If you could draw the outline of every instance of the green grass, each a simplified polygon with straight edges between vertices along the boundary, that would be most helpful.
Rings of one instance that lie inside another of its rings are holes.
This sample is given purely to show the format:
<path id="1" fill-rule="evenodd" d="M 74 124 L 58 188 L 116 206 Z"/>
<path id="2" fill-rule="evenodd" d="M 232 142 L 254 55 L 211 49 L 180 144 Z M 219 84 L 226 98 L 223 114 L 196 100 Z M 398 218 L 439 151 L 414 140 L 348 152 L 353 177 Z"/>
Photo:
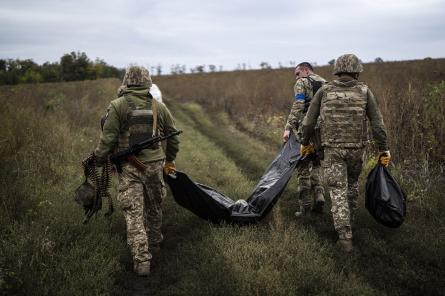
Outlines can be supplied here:
<path id="1" fill-rule="evenodd" d="M 186 104 L 181 104 L 178 108 L 193 120 L 193 127 L 198 130 L 212 140 L 216 145 L 224 150 L 227 156 L 235 160 L 244 173 L 256 180 L 262 175 L 267 165 L 275 157 L 275 152 L 279 149 L 279 145 L 266 145 L 258 140 L 240 132 L 231 125 L 227 115 L 223 113 L 207 115 L 200 105 L 191 103 Z"/>
<path id="2" fill-rule="evenodd" d="M 122 216 L 118 213 L 109 220 L 99 217 L 86 226 L 82 225 L 82 211 L 73 201 L 73 190 L 81 183 L 82 173 L 80 162 L 92 149 L 98 136 L 97 121 L 99 114 L 87 105 L 91 97 L 100 100 L 92 106 L 101 105 L 105 106 L 115 91 L 115 80 L 106 80 L 99 82 L 89 82 L 40 85 L 29 87 L 3 87 L 0 99 L 3 105 L 1 117 L 5 120 L 0 133 L 2 158 L 0 171 L 2 200 L 0 210 L 1 233 L 0 250 L 0 289 L 9 295 L 107 295 L 115 286 L 115 278 L 123 269 L 121 257 L 126 257 L 125 234 Z M 68 97 L 56 107 L 47 108 L 46 102 L 52 102 L 53 95 L 63 94 Z M 73 109 L 76 98 L 79 106 Z"/>
<path id="3" fill-rule="evenodd" d="M 0 294 L 17 295 L 135 295 L 147 293 L 152 295 L 442 295 L 444 290 L 445 264 L 445 222 L 442 214 L 445 206 L 442 194 L 444 187 L 443 176 L 425 165 L 410 171 L 397 167 L 392 170 L 409 195 L 407 220 L 399 230 L 387 229 L 376 223 L 364 209 L 363 194 L 360 199 L 360 208 L 354 229 L 355 253 L 346 256 L 336 248 L 331 213 L 301 220 L 295 219 L 297 183 L 294 177 L 271 213 L 260 224 L 244 227 L 210 224 L 177 205 L 169 195 L 165 201 L 163 230 L 165 238 L 161 252 L 154 255 L 152 275 L 144 280 L 133 275 L 130 255 L 125 243 L 125 223 L 119 210 L 108 220 L 101 213 L 87 225 L 81 225 L 82 211 L 73 201 L 73 190 L 83 180 L 80 162 L 97 143 L 99 118 L 119 85 L 116 80 L 48 85 L 49 92 L 41 85 L 29 87 L 2 88 L 0 99 L 4 107 L 0 110 L 3 125 L 0 134 L 1 161 L 0 242 Z M 278 143 L 235 130 L 225 114 L 207 114 L 197 104 L 182 104 L 167 101 L 177 121 L 178 128 L 183 129 L 177 167 L 191 176 L 194 180 L 214 187 L 234 199 L 245 199 L 279 148 Z M 369 161 L 361 177 L 361 191 L 367 174 L 374 164 Z M 74 108 L 76 100 L 82 101 L 81 111 Z M 46 109 L 45 101 L 57 106 Z M 60 93 L 65 97 L 55 104 L 54 97 L 61 98 Z"/>

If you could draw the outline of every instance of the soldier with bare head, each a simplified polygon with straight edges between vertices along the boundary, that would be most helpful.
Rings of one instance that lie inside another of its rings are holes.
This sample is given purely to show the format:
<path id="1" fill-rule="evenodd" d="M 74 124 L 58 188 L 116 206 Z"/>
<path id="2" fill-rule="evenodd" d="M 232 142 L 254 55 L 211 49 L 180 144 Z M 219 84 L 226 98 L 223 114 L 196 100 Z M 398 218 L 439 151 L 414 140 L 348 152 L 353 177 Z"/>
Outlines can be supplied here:
<path id="1" fill-rule="evenodd" d="M 134 266 L 134 270 L 138 275 L 145 276 L 149 274 L 153 250 L 158 249 L 163 239 L 161 231 L 162 217 L 162 201 L 167 193 L 163 178 L 163 172 L 172 174 L 175 170 L 174 161 L 179 148 L 178 136 L 167 139 L 165 154 L 159 143 L 143 151 L 137 155 L 128 158 L 127 162 L 122 164 L 122 170 L 119 174 L 118 200 L 126 221 L 127 229 L 127 242 L 131 250 Z M 99 144 L 95 151 L 98 162 L 104 162 L 112 151 L 122 151 L 127 149 L 131 146 L 158 135 L 166 135 L 177 131 L 171 113 L 164 104 L 155 100 L 149 92 L 152 82 L 148 70 L 142 67 L 131 66 L 126 71 L 120 91 L 117 98 L 111 102 L 104 122 L 103 129 Z"/>
<path id="2" fill-rule="evenodd" d="M 341 56 L 335 61 L 334 73 L 339 78 L 324 85 L 314 97 L 302 125 L 302 137 L 301 154 L 306 156 L 312 149 L 310 140 L 320 116 L 321 144 L 324 150 L 324 157 L 322 161 L 323 176 L 329 191 L 332 203 L 331 213 L 332 212 L 335 228 L 339 236 L 338 242 L 344 251 L 353 251 L 351 220 L 357 208 L 358 188 L 358 180 L 363 164 L 364 148 L 367 143 L 367 123 L 369 119 L 373 137 L 379 150 L 378 159 L 386 167 L 390 161 L 390 154 L 387 142 L 386 129 L 374 95 L 365 83 L 358 81 L 359 73 L 363 72 L 363 67 L 359 59 L 354 54 L 346 54 Z"/>
<path id="3" fill-rule="evenodd" d="M 287 142 L 291 130 L 293 130 L 300 142 L 301 140 L 301 124 L 310 104 L 313 96 L 317 91 L 326 81 L 325 79 L 313 72 L 313 68 L 311 64 L 307 62 L 301 62 L 295 69 L 296 82 L 294 88 L 294 101 L 289 115 L 287 121 L 283 135 L 283 140 Z M 299 184 L 298 194 L 299 210 L 294 214 L 298 217 L 310 215 L 311 211 L 322 212 L 324 204 L 324 190 L 320 182 L 319 169 L 319 161 L 308 161 L 303 162 L 299 167 L 297 172 Z M 317 137 L 312 137 L 311 142 L 316 142 Z M 314 206 L 312 210 L 312 202 L 314 199 Z"/>

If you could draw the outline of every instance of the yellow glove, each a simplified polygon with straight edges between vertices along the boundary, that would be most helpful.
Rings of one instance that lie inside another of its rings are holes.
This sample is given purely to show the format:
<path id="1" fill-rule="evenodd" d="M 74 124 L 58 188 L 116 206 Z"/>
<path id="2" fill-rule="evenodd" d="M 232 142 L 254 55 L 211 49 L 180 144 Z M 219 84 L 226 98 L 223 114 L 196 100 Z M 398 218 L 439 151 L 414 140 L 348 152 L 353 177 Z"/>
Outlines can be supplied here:
<path id="1" fill-rule="evenodd" d="M 300 145 L 300 154 L 301 156 L 305 156 L 310 154 L 315 153 L 315 147 L 311 144 L 307 145 Z"/>
<path id="2" fill-rule="evenodd" d="M 387 151 L 379 152 L 377 157 L 377 161 L 382 165 L 385 167 L 387 167 L 389 164 L 391 160 L 390 150 Z"/>
<path id="3" fill-rule="evenodd" d="M 175 162 L 173 161 L 169 162 L 166 162 L 163 169 L 165 174 L 167 175 L 169 174 L 173 174 L 177 171 L 176 170 Z"/>

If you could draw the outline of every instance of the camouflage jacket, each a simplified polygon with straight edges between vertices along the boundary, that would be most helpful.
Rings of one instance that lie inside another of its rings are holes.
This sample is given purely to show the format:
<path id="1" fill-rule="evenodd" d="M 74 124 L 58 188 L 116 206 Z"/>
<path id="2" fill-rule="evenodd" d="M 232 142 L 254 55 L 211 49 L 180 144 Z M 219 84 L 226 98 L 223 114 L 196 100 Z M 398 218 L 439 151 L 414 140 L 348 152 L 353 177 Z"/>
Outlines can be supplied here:
<path id="1" fill-rule="evenodd" d="M 125 97 L 121 96 L 111 102 L 108 108 L 107 118 L 105 122 L 98 146 L 95 150 L 96 157 L 100 160 L 104 160 L 116 148 L 118 144 L 120 134 L 125 132 L 122 127 L 126 126 L 129 105 L 127 99 L 131 99 L 136 106 L 151 106 L 152 97 L 148 93 L 148 89 L 144 87 L 131 87 L 124 91 Z M 157 161 L 166 158 L 167 161 L 173 161 L 179 149 L 179 141 L 177 135 L 167 140 L 165 155 L 161 146 L 156 149 L 148 149 L 144 150 L 138 155 L 138 159 L 142 161 L 149 162 Z M 157 126 L 161 134 L 168 134 L 177 131 L 173 118 L 170 112 L 162 102 L 157 102 Z"/>
<path id="2" fill-rule="evenodd" d="M 363 133 L 367 133 L 367 119 L 369 119 L 373 137 L 379 150 L 384 151 L 388 150 L 386 129 L 376 100 L 373 94 L 365 84 L 349 77 L 342 77 L 332 82 L 325 84 L 317 93 L 314 97 L 302 124 L 302 144 L 307 145 L 313 132 L 322 108 L 325 106 L 327 101 L 334 101 L 333 106 L 328 114 L 330 116 L 324 121 L 321 117 L 322 143 L 323 146 L 334 147 L 362 147 L 366 144 L 365 141 L 359 140 L 357 136 L 353 136 L 345 129 L 350 129 L 354 132 L 360 129 L 355 123 L 341 122 L 342 119 L 347 120 L 351 119 L 363 125 Z M 334 126 L 336 125 L 344 127 L 334 130 L 336 139 L 323 138 L 323 130 L 327 125 Z M 357 95 L 362 97 L 363 105 L 359 107 L 353 96 L 357 94 L 357 89 L 365 92 Z M 342 100 L 343 107 L 339 108 L 335 106 L 335 100 Z M 335 119 L 335 122 L 325 122 L 330 118 Z M 344 138 L 344 141 L 337 141 L 337 138 Z M 363 108 L 363 113 L 360 113 L 360 107 Z M 334 92 L 329 90 L 334 88 Z M 331 97 L 327 98 L 330 93 Z"/>
<path id="3" fill-rule="evenodd" d="M 308 109 L 306 108 L 312 99 L 313 95 L 313 89 L 312 85 L 310 81 L 307 77 L 298 78 L 294 86 L 294 101 L 289 115 L 286 123 L 285 130 L 289 130 L 293 129 L 296 133 L 299 128 L 304 117 Z M 326 80 L 320 76 L 316 74 L 310 74 L 309 77 L 316 81 L 321 81 L 325 84 Z"/>

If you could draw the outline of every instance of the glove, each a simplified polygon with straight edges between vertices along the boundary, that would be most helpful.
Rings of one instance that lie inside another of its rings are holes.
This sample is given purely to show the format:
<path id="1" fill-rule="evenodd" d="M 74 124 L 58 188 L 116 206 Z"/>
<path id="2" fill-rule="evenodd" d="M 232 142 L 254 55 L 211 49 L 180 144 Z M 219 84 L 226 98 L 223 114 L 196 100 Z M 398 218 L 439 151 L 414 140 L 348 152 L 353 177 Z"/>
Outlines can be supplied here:
<path id="1" fill-rule="evenodd" d="M 315 153 L 315 148 L 312 144 L 306 145 L 302 145 L 304 144 L 300 145 L 300 154 L 301 156 L 305 156 L 310 154 Z"/>
<path id="2" fill-rule="evenodd" d="M 168 175 L 169 174 L 175 174 L 176 170 L 175 162 L 173 161 L 167 161 L 164 166 L 163 171 L 164 169 L 164 174 Z"/>
<path id="3" fill-rule="evenodd" d="M 377 157 L 377 161 L 382 165 L 385 167 L 387 167 L 389 164 L 391 160 L 390 150 L 387 151 L 379 152 Z"/>

